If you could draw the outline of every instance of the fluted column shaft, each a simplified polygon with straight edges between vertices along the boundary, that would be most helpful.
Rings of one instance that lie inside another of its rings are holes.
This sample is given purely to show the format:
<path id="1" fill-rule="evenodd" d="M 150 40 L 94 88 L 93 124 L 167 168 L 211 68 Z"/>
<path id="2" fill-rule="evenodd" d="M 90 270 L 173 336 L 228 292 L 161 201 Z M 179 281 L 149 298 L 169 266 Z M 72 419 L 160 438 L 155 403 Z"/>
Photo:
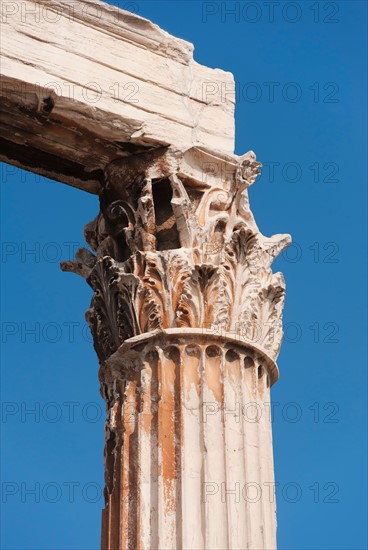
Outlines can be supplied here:
<path id="1" fill-rule="evenodd" d="M 187 334 L 183 331 L 126 343 L 101 369 L 101 382 L 112 390 L 107 399 L 109 406 L 106 445 L 106 475 L 108 480 L 106 496 L 107 506 L 103 513 L 103 548 L 129 550 L 173 549 L 200 550 L 261 548 L 274 549 L 276 526 L 269 392 L 271 372 L 268 357 L 251 348 L 226 339 L 218 339 L 215 335 Z"/>

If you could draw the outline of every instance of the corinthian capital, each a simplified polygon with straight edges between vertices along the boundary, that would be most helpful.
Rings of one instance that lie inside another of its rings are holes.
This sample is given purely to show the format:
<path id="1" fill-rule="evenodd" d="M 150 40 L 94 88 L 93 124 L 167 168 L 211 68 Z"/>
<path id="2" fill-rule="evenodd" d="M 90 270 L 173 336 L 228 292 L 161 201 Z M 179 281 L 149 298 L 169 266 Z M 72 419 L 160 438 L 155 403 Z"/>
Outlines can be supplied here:
<path id="1" fill-rule="evenodd" d="M 100 362 L 106 360 L 127 339 L 154 331 L 178 329 L 195 329 L 208 333 L 219 333 L 249 344 L 263 351 L 273 360 L 278 356 L 282 335 L 282 316 L 285 288 L 282 273 L 271 274 L 272 260 L 291 242 L 289 235 L 274 235 L 270 239 L 261 234 L 250 211 L 247 188 L 256 180 L 260 166 L 253 151 L 241 157 L 216 157 L 201 149 L 193 148 L 183 153 L 170 149 L 157 150 L 111 163 L 105 171 L 105 185 L 100 197 L 101 210 L 96 219 L 85 227 L 86 239 L 95 255 L 84 249 L 78 251 L 75 261 L 63 263 L 63 269 L 76 272 L 85 277 L 94 291 L 91 307 L 87 313 Z"/>

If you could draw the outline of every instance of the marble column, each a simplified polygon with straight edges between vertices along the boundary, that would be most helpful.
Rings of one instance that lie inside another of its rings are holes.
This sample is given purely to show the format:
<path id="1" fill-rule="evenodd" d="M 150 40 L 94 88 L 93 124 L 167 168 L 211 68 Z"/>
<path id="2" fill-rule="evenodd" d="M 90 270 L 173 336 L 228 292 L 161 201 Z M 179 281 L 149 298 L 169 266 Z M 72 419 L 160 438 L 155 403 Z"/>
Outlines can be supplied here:
<path id="1" fill-rule="evenodd" d="M 272 274 L 270 266 L 273 260 L 290 242 L 289 235 L 262 236 L 249 209 L 247 188 L 255 181 L 260 166 L 252 151 L 241 157 L 216 154 L 199 147 L 184 151 L 171 148 L 163 148 L 111 162 L 105 170 L 98 217 L 86 226 L 85 237 L 93 252 L 80 248 L 74 261 L 64 263 L 62 269 L 82 274 L 95 292 L 87 314 L 100 364 L 101 391 L 108 407 L 105 434 L 105 507 L 102 520 L 102 550 L 236 550 L 270 550 L 276 547 L 276 530 L 270 396 L 270 388 L 278 377 L 277 359 L 282 337 L 282 315 L 285 287 L 281 273 Z"/>

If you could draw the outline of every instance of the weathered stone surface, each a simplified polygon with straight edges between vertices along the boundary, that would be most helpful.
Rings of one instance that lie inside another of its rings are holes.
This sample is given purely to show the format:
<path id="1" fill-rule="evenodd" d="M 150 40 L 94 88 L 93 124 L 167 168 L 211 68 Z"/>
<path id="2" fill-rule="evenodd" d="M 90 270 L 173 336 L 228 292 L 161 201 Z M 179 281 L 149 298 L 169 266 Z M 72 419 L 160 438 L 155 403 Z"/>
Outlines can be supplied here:
<path id="1" fill-rule="evenodd" d="M 62 269 L 82 275 L 95 292 L 87 314 L 100 364 L 101 391 L 107 406 L 105 449 L 105 508 L 103 512 L 102 543 L 103 550 L 270 550 L 276 547 L 276 528 L 269 387 L 279 378 L 276 362 L 282 338 L 282 313 L 285 287 L 281 273 L 272 274 L 271 263 L 290 241 L 289 235 L 263 236 L 257 227 L 249 206 L 248 188 L 256 179 L 260 165 L 252 151 L 240 157 L 234 155 L 234 106 L 228 91 L 234 83 L 230 74 L 200 66 L 193 59 L 193 46 L 167 34 L 149 21 L 94 0 L 27 0 L 5 3 L 2 42 L 0 127 L 2 134 L 0 159 L 100 195 L 100 214 L 85 227 L 85 238 L 91 249 L 81 248 L 73 261 L 62 263 Z"/>
<path id="2" fill-rule="evenodd" d="M 102 540 L 102 548 L 177 550 L 274 549 L 276 529 L 269 388 L 279 377 L 275 361 L 281 344 L 284 283 L 281 273 L 271 274 L 272 260 L 290 243 L 289 235 L 276 235 L 268 239 L 260 233 L 249 207 L 248 188 L 255 180 L 260 166 L 253 151 L 239 158 L 217 157 L 194 147 L 184 152 L 173 149 L 162 149 L 114 162 L 105 168 L 104 188 L 100 195 L 101 213 L 85 229 L 86 240 L 95 254 L 80 248 L 75 261 L 64 263 L 62 269 L 83 275 L 94 290 L 91 306 L 87 314 L 101 366 L 100 372 L 101 390 L 107 404 L 105 460 L 106 485 Z"/>
<path id="3" fill-rule="evenodd" d="M 64 269 L 83 274 L 96 293 L 88 316 L 100 360 L 104 361 L 127 339 L 157 330 L 176 328 L 194 328 L 228 334 L 257 346 L 275 360 L 279 351 L 282 335 L 282 313 L 285 283 L 280 273 L 273 275 L 270 266 L 273 260 L 290 242 L 289 235 L 278 235 L 268 238 L 261 234 L 250 211 L 247 189 L 254 181 L 260 169 L 254 154 L 250 151 L 235 164 L 217 159 L 194 149 L 184 155 L 166 150 L 134 156 L 113 163 L 105 169 L 105 189 L 100 193 L 101 212 L 94 221 L 87 225 L 85 233 L 87 241 L 96 254 L 95 260 L 87 250 L 79 252 L 76 261 L 64 264 Z M 192 159 L 192 174 L 199 174 L 207 162 L 213 173 L 226 173 L 226 179 L 208 182 L 204 170 L 200 179 L 189 177 L 184 164 Z M 202 161 L 194 171 L 194 161 Z"/>
<path id="4" fill-rule="evenodd" d="M 100 189 L 101 170 L 114 159 L 152 148 L 173 144 L 182 150 L 197 145 L 228 153 L 234 152 L 234 97 L 229 90 L 234 89 L 233 77 L 230 73 L 201 66 L 193 60 L 193 45 L 170 35 L 149 21 L 138 16 L 95 0 L 25 0 L 19 3 L 5 2 L 2 13 L 1 64 L 1 132 L 3 139 L 0 159 L 95 193 Z"/>
<path id="5" fill-rule="evenodd" d="M 276 547 L 276 523 L 270 409 L 269 360 L 265 355 L 233 341 L 212 336 L 190 333 L 184 329 L 181 333 L 168 333 L 129 340 L 104 364 L 99 375 L 108 409 L 105 458 L 106 470 L 106 508 L 103 513 L 102 548 L 107 549 L 217 550 L 272 549 Z"/>

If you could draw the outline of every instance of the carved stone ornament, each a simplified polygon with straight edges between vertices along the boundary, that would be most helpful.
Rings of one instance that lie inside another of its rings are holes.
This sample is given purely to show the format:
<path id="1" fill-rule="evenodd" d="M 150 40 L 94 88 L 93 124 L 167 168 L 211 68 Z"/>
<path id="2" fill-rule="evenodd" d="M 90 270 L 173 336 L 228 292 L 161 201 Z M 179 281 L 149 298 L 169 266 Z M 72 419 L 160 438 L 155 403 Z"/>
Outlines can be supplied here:
<path id="1" fill-rule="evenodd" d="M 282 234 L 267 238 L 261 234 L 250 211 L 247 188 L 255 181 L 261 165 L 252 151 L 238 159 L 237 166 L 222 160 L 209 158 L 205 151 L 193 149 L 184 154 L 165 149 L 114 162 L 106 168 L 106 185 L 100 197 L 101 212 L 85 229 L 85 238 L 96 255 L 85 249 L 78 250 L 75 261 L 63 263 L 62 269 L 82 274 L 93 289 L 94 295 L 87 315 L 99 360 L 103 361 L 113 354 L 125 340 L 143 334 L 164 329 L 187 328 L 229 335 L 264 350 L 274 361 L 278 355 L 282 337 L 282 313 L 285 289 L 282 273 L 271 274 L 271 262 L 290 242 L 290 236 Z M 195 179 L 188 169 L 183 169 L 183 158 L 187 164 L 197 162 Z"/>

